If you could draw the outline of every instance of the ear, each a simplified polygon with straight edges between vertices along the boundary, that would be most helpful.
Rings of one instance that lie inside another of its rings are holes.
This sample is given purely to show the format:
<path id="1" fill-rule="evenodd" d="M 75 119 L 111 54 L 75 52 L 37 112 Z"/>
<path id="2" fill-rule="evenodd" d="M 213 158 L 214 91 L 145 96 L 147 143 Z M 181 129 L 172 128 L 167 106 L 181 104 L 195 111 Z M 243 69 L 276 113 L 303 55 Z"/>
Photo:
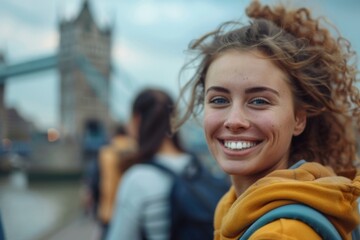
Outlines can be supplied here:
<path id="1" fill-rule="evenodd" d="M 139 114 L 136 114 L 132 115 L 127 125 L 127 131 L 130 136 L 136 139 L 137 139 L 138 135 L 138 131 L 140 124 L 141 118 Z"/>
<path id="2" fill-rule="evenodd" d="M 304 130 L 306 126 L 307 120 L 307 114 L 305 110 L 298 110 L 295 115 L 295 125 L 293 135 L 296 136 L 300 135 Z"/>
<path id="3" fill-rule="evenodd" d="M 134 114 L 132 118 L 132 120 L 137 127 L 139 127 L 141 121 L 141 117 L 140 114 Z"/>

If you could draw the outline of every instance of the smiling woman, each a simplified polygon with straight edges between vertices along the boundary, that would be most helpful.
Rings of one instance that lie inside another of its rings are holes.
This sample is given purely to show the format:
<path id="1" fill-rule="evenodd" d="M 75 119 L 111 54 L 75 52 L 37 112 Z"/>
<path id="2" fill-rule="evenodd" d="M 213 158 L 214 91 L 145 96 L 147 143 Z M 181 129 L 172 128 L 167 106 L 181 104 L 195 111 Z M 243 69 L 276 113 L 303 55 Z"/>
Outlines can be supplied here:
<path id="1" fill-rule="evenodd" d="M 290 142 L 293 136 L 297 136 L 304 130 L 306 119 L 304 111 L 295 111 L 290 87 L 286 80 L 286 75 L 272 61 L 265 59 L 265 56 L 258 52 L 242 52 L 235 50 L 228 50 L 215 59 L 208 69 L 205 83 L 204 116 L 204 128 L 207 141 L 212 153 L 226 173 L 246 176 L 242 181 L 242 189 L 247 188 L 244 183 L 249 175 L 255 175 L 259 178 L 277 168 L 286 168 L 288 164 Z"/>
<path id="2" fill-rule="evenodd" d="M 175 128 L 179 126 L 199 110 L 204 109 L 203 124 L 207 143 L 212 154 L 221 168 L 231 176 L 233 186 L 218 204 L 215 219 L 215 239 L 238 239 L 243 236 L 247 229 L 265 214 L 288 204 L 302 204 L 322 215 L 331 222 L 342 239 L 353 239 L 350 234 L 360 222 L 356 199 L 360 196 L 360 177 L 355 177 L 356 143 L 354 132 L 359 133 L 360 127 L 360 95 L 356 87 L 357 71 L 354 53 L 349 42 L 341 36 L 334 37 L 329 33 L 337 30 L 326 26 L 321 20 L 314 19 L 307 8 L 291 9 L 283 5 L 273 6 L 261 5 L 259 1 L 253 1 L 245 12 L 252 19 L 249 25 L 233 22 L 224 23 L 217 29 L 192 42 L 189 49 L 197 52 L 200 61 L 195 73 L 182 91 L 183 96 L 190 90 L 190 102 L 183 116 L 175 120 Z M 310 222 L 282 216 L 254 231 L 248 239 L 327 239 L 318 227 L 312 225 L 314 217 L 310 215 Z"/>

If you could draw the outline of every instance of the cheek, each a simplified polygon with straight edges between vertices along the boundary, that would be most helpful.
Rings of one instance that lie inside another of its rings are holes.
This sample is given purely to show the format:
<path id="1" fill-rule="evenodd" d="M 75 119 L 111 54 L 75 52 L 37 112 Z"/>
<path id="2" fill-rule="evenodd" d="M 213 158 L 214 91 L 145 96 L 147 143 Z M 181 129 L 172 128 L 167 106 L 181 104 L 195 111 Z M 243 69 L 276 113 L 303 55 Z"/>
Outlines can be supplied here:
<path id="1" fill-rule="evenodd" d="M 205 110 L 204 113 L 203 123 L 205 135 L 207 140 L 208 140 L 213 133 L 214 133 L 221 123 L 219 116 L 216 111 L 210 111 Z"/>
<path id="2" fill-rule="evenodd" d="M 279 119 L 276 114 L 269 114 L 265 115 L 258 116 L 252 119 L 253 124 L 260 130 L 263 134 L 271 136 L 279 134 L 279 132 L 281 132 L 284 126 L 285 127 L 282 122 L 279 122 Z"/>
<path id="3" fill-rule="evenodd" d="M 289 115 L 284 115 L 278 114 L 276 115 L 272 115 L 272 117 L 266 117 L 260 118 L 261 123 L 259 125 L 263 130 L 268 132 L 268 134 L 270 134 L 276 138 L 280 138 L 286 141 L 290 140 L 293 134 L 294 128 L 294 120 L 293 116 Z M 277 139 L 281 141 L 283 140 Z"/>

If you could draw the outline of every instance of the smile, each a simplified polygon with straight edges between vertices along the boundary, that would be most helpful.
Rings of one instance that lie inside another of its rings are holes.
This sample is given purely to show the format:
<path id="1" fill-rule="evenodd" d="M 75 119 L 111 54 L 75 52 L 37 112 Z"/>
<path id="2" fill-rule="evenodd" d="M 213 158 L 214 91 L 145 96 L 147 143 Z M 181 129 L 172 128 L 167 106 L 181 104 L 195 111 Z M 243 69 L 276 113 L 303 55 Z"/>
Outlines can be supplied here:
<path id="1" fill-rule="evenodd" d="M 257 144 L 256 142 L 244 141 L 224 141 L 224 146 L 229 149 L 234 150 L 241 150 L 250 148 L 256 146 Z"/>

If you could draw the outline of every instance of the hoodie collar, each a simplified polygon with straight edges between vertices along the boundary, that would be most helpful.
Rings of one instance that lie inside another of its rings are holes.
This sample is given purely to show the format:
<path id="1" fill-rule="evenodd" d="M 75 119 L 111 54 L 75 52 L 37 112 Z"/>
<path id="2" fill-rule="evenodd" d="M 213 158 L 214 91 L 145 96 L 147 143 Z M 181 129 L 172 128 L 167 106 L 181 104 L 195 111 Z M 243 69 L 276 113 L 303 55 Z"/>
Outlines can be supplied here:
<path id="1" fill-rule="evenodd" d="M 267 212 L 273 209 L 287 204 L 300 203 L 307 205 L 316 209 L 326 215 L 339 231 L 342 236 L 346 236 L 359 222 L 359 215 L 357 209 L 357 199 L 360 194 L 360 177 L 356 178 L 352 181 L 344 177 L 336 176 L 332 170 L 317 163 L 307 163 L 302 161 L 297 163 L 289 169 L 275 171 L 256 182 L 245 191 L 241 196 L 237 198 L 233 186 L 230 190 L 220 201 L 216 210 L 215 221 L 215 239 L 238 239 L 242 234 L 254 221 Z"/>

